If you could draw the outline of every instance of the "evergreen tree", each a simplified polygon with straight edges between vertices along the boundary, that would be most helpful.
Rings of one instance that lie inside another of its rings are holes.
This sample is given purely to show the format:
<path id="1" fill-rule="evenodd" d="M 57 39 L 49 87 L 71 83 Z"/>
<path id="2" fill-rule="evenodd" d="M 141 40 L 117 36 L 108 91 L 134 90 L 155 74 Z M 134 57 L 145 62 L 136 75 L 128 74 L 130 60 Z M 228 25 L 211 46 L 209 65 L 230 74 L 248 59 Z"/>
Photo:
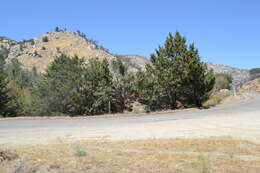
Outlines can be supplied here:
<path id="1" fill-rule="evenodd" d="M 212 89 L 214 84 L 214 76 L 212 72 L 208 70 L 206 64 L 200 61 L 198 50 L 195 48 L 194 44 L 188 45 L 186 43 L 186 39 L 181 36 L 179 32 L 176 32 L 174 36 L 170 33 L 165 42 L 163 47 L 159 46 L 155 53 L 151 55 L 151 60 L 152 64 L 146 66 L 146 75 L 140 73 L 139 75 L 138 82 L 140 101 L 145 104 L 146 104 L 152 109 L 174 109 L 178 107 L 178 102 L 181 102 L 185 106 L 195 105 L 201 107 L 203 101 L 207 98 L 208 94 Z M 150 88 L 151 91 L 147 90 L 146 87 Z"/>
<path id="2" fill-rule="evenodd" d="M 119 59 L 118 59 L 112 62 L 112 64 L 114 73 L 115 73 L 113 82 L 112 91 L 113 97 L 112 95 L 113 100 L 112 100 L 117 112 L 124 112 L 125 110 L 130 111 L 131 111 L 131 104 L 135 99 L 135 78 L 134 74 L 130 73 L 128 73 L 128 67 Z"/>
<path id="3" fill-rule="evenodd" d="M 95 59 L 91 60 L 86 64 L 84 60 L 76 56 L 72 57 L 69 57 L 65 55 L 60 56 L 55 58 L 54 62 L 50 65 L 44 75 L 43 79 L 38 85 L 36 94 L 38 95 L 38 99 L 42 101 L 39 104 L 42 109 L 40 114 L 61 113 L 73 115 L 89 115 L 106 113 L 108 112 L 109 88 L 112 82 L 112 76 L 109 70 L 109 65 L 107 60 L 100 61 Z"/>
<path id="4" fill-rule="evenodd" d="M 157 86 L 156 91 L 157 89 L 158 98 L 161 102 L 161 108 L 171 109 L 175 109 L 177 106 L 177 101 L 180 96 L 182 88 L 181 89 L 182 80 L 184 76 L 183 65 L 183 59 L 186 55 L 187 46 L 186 45 L 186 40 L 176 31 L 175 37 L 170 33 L 165 42 L 164 47 L 160 47 L 156 50 L 154 54 L 151 55 L 151 59 L 152 65 L 148 65 L 146 68 L 148 73 L 152 76 L 153 80 L 156 81 Z"/>
<path id="5" fill-rule="evenodd" d="M 3 70 L 4 69 L 0 68 L 0 116 L 8 116 L 10 112 L 9 109 L 9 104 L 11 100 L 11 99 L 8 94 L 7 80 Z"/>
<path id="6" fill-rule="evenodd" d="M 183 89 L 184 93 L 183 94 L 185 97 L 187 103 L 196 105 L 198 107 L 202 107 L 202 103 L 207 99 L 211 90 L 213 89 L 215 81 L 215 77 L 213 72 L 212 70 L 208 70 L 207 67 L 206 63 L 202 62 L 201 63 L 200 57 L 198 51 L 192 43 L 187 50 L 187 55 L 188 55 L 184 62 L 185 69 L 183 70 L 186 72 L 186 76 L 183 85 Z"/>

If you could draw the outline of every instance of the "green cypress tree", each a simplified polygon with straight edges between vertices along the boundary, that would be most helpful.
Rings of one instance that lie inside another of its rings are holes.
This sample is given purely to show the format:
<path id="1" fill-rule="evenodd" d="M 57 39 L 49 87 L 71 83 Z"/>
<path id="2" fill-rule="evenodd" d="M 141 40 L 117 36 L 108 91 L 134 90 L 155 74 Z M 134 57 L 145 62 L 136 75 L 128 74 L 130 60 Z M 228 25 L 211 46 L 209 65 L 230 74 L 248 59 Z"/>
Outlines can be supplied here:
<path id="1" fill-rule="evenodd" d="M 131 105 L 135 99 L 135 78 L 134 74 L 128 72 L 128 66 L 124 64 L 123 63 L 120 59 L 119 59 L 112 61 L 112 65 L 114 73 L 114 78 L 112 86 L 112 105 L 116 112 L 124 112 L 125 110 L 130 111 L 132 110 Z"/>
<path id="2" fill-rule="evenodd" d="M 186 75 L 184 80 L 183 83 L 183 94 L 186 100 L 187 104 L 190 104 L 195 105 L 198 107 L 202 107 L 202 103 L 207 99 L 211 90 L 213 89 L 215 81 L 215 77 L 213 72 L 212 70 L 208 70 L 206 63 L 202 62 L 201 62 L 198 50 L 196 49 L 194 44 L 191 44 L 188 49 L 187 52 L 187 56 L 184 60 L 184 70 Z"/>
<path id="3" fill-rule="evenodd" d="M 200 59 L 198 51 L 193 44 L 187 46 L 185 38 L 181 36 L 179 32 L 176 32 L 174 36 L 170 33 L 165 42 L 163 47 L 159 46 L 151 56 L 151 65 L 146 65 L 146 75 L 140 74 L 137 78 L 139 90 L 140 101 L 145 104 L 146 104 L 152 109 L 174 109 L 178 107 L 178 102 L 181 102 L 183 106 L 188 106 L 195 105 L 201 108 L 202 102 L 206 99 L 214 84 L 214 76 L 212 72 L 208 70 L 206 64 L 200 61 Z M 152 92 L 141 86 L 142 85 L 152 90 Z"/>
<path id="4" fill-rule="evenodd" d="M 9 104 L 11 100 L 11 99 L 8 94 L 7 81 L 6 77 L 2 68 L 0 68 L 0 116 L 8 116 L 10 112 L 9 111 Z"/>
<path id="5" fill-rule="evenodd" d="M 187 48 L 186 43 L 186 39 L 179 34 L 177 31 L 174 37 L 171 33 L 170 33 L 165 42 L 164 47 L 159 47 L 154 54 L 151 55 L 151 59 L 152 65 L 148 65 L 146 69 L 148 73 L 150 73 L 156 82 L 159 98 L 162 108 L 175 109 L 177 105 L 177 101 L 180 94 L 182 80 L 184 71 L 183 70 L 183 57 L 185 57 Z"/>
<path id="6" fill-rule="evenodd" d="M 84 60 L 76 56 L 72 57 L 69 57 L 65 55 L 60 56 L 55 58 L 54 62 L 50 65 L 46 71 L 46 74 L 44 74 L 43 79 L 37 86 L 36 94 L 37 94 L 40 101 L 39 105 L 42 109 L 39 110 L 40 114 L 44 114 L 61 113 L 72 115 L 89 115 L 107 113 L 108 111 L 109 89 L 111 86 L 112 80 L 112 76 L 109 69 L 109 64 L 107 60 L 100 60 L 92 59 L 86 64 Z"/>

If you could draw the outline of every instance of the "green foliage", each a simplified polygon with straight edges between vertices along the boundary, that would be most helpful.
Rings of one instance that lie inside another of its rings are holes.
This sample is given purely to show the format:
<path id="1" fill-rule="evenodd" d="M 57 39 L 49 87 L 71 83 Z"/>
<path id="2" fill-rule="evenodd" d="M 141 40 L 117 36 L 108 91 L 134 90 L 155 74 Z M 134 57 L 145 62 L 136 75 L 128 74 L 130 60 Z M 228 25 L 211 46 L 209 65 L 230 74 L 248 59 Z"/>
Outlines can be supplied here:
<path id="1" fill-rule="evenodd" d="M 214 84 L 215 79 L 212 71 L 208 71 L 206 64 L 200 61 L 198 51 L 193 44 L 187 46 L 185 38 L 181 36 L 179 32 L 176 32 L 175 36 L 169 34 L 163 47 L 160 46 L 151 57 L 152 64 L 146 66 L 146 72 L 138 72 L 137 77 L 139 94 L 140 98 L 139 97 L 140 102 L 149 106 L 151 110 L 162 109 L 176 109 L 178 106 L 177 102 L 181 102 L 184 105 L 188 106 L 191 105 L 202 106 L 202 102 L 207 99 Z"/>
<path id="2" fill-rule="evenodd" d="M 79 144 L 75 144 L 73 147 L 73 148 L 75 151 L 75 156 L 79 157 L 83 157 L 88 155 L 87 154 L 86 150 L 83 145 Z"/>
<path id="3" fill-rule="evenodd" d="M 124 112 L 125 110 L 130 111 L 132 110 L 131 104 L 135 99 L 135 78 L 134 74 L 130 73 L 128 73 L 128 67 L 119 59 L 118 59 L 114 61 L 113 60 L 112 65 L 115 76 L 114 74 L 114 78 L 112 88 L 112 102 L 114 106 L 114 111 L 119 112 Z"/>
<path id="4" fill-rule="evenodd" d="M 55 27 L 54 31 L 56 32 L 60 32 L 60 31 L 59 27 Z"/>
<path id="5" fill-rule="evenodd" d="M 7 49 L 3 47 L 1 48 L 0 49 L 0 67 L 3 67 L 5 63 L 5 59 L 7 58 L 9 53 L 8 49 Z"/>
<path id="6" fill-rule="evenodd" d="M 10 63 L 5 66 L 5 70 L 8 76 L 8 79 L 11 80 L 15 81 L 17 84 L 23 88 L 27 88 L 35 86 L 36 82 L 40 76 L 38 74 L 35 68 L 34 68 L 30 71 L 23 68 L 21 63 L 17 60 L 19 59 L 12 59 Z"/>
<path id="7" fill-rule="evenodd" d="M 191 44 L 188 49 L 186 58 L 184 58 L 184 66 L 183 70 L 184 76 L 183 90 L 184 99 L 182 100 L 188 104 L 189 104 L 201 107 L 203 102 L 207 100 L 215 82 L 215 77 L 212 70 L 210 72 L 207 68 L 207 65 L 204 63 L 200 61 L 200 57 L 198 51 L 195 47 L 194 44 Z"/>
<path id="8" fill-rule="evenodd" d="M 112 83 L 112 76 L 109 70 L 107 60 L 99 61 L 95 59 L 91 60 L 88 64 L 85 64 L 84 60 L 76 56 L 72 57 L 69 57 L 65 55 L 60 56 L 55 58 L 54 62 L 51 64 L 44 75 L 44 79 L 41 81 L 37 87 L 37 92 L 38 97 L 41 101 L 40 105 L 43 107 L 46 112 L 41 113 L 53 113 L 58 112 L 66 114 L 75 115 L 89 115 L 107 113 L 107 105 L 109 97 L 109 89 Z"/>
<path id="9" fill-rule="evenodd" d="M 16 59 L 13 59 L 10 63 L 5 65 L 4 69 L 7 76 L 9 82 L 7 88 L 8 86 L 8 94 L 12 99 L 9 104 L 9 107 L 14 113 L 15 111 L 15 115 L 21 116 L 26 115 L 33 115 L 35 111 L 34 110 L 37 106 L 33 107 L 33 105 L 38 102 L 37 101 L 34 97 L 33 92 L 32 94 L 33 89 L 36 85 L 37 82 L 41 79 L 41 75 L 37 73 L 36 68 L 34 68 L 31 70 L 27 70 L 23 68 L 21 63 Z"/>
<path id="10" fill-rule="evenodd" d="M 12 99 L 9 94 L 8 85 L 7 79 L 5 74 L 2 68 L 0 68 L 0 116 L 4 116 L 4 117 L 12 115 L 11 116 L 15 115 L 14 114 L 14 112 L 11 106 Z"/>
<path id="11" fill-rule="evenodd" d="M 151 64 L 147 64 L 145 70 L 140 70 L 135 73 L 129 73 L 128 66 L 123 63 L 119 58 L 110 62 L 105 59 L 104 60 L 92 59 L 87 62 L 82 58 L 76 56 L 70 57 L 63 54 L 55 58 L 44 74 L 38 74 L 35 68 L 31 70 L 26 70 L 17 59 L 13 59 L 9 64 L 4 65 L 4 61 L 1 69 L 0 82 L 1 80 L 0 93 L 1 101 L 0 112 L 3 116 L 16 115 L 45 115 L 49 116 L 54 115 L 69 115 L 73 116 L 80 115 L 94 115 L 108 113 L 108 106 L 113 113 L 131 111 L 133 103 L 147 106 L 144 109 L 148 112 L 163 109 L 176 109 L 182 107 L 189 107 L 194 106 L 201 107 L 203 102 L 208 98 L 215 81 L 215 77 L 212 71 L 209 71 L 205 63 L 201 62 L 198 51 L 193 44 L 187 45 L 186 40 L 177 31 L 175 35 L 169 34 L 164 45 L 159 47 L 151 57 Z M 86 35 L 78 31 L 78 35 L 86 39 Z M 2 59 L 8 55 L 8 53 L 2 53 Z M 43 37 L 44 42 L 48 41 L 48 37 Z M 231 78 L 226 77 L 225 79 L 230 82 Z M 8 84 L 4 74 L 8 77 Z M 13 109 L 17 112 L 11 113 Z M 56 51 L 60 51 L 58 47 Z M 57 28 L 56 30 L 62 31 Z"/>

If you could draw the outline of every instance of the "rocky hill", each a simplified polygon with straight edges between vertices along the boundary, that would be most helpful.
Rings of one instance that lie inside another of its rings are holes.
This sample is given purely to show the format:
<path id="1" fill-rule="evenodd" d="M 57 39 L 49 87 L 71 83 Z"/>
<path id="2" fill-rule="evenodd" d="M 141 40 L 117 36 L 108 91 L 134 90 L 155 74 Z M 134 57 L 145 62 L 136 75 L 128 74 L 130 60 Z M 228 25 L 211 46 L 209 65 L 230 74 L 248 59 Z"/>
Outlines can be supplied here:
<path id="1" fill-rule="evenodd" d="M 14 42 L 10 40 L 5 39 L 5 40 L 0 41 L 0 47 L 8 49 L 9 53 L 7 58 L 7 62 L 16 57 L 24 66 L 26 68 L 30 69 L 34 67 L 40 72 L 43 72 L 47 67 L 54 59 L 54 57 L 59 55 L 63 53 L 70 56 L 77 55 L 80 57 L 85 57 L 86 61 L 92 58 L 100 58 L 115 59 L 116 57 L 109 53 L 105 49 L 98 45 L 94 42 L 85 38 L 85 37 L 73 32 L 65 31 L 61 31 L 57 32 L 47 33 L 37 38 L 21 42 Z"/>

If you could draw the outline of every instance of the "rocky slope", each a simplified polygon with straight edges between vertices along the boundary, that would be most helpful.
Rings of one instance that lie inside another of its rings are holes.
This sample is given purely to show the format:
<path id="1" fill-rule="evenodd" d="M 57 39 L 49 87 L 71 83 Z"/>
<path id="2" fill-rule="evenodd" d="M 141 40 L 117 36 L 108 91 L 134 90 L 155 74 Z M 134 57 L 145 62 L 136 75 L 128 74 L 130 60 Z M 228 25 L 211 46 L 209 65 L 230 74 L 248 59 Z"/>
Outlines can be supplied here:
<path id="1" fill-rule="evenodd" d="M 23 64 L 25 68 L 32 69 L 30 68 L 35 67 L 39 72 L 43 72 L 47 67 L 54 59 L 54 57 L 59 55 L 63 53 L 70 56 L 77 55 L 80 57 L 85 57 L 86 61 L 92 58 L 106 58 L 110 60 L 117 58 L 112 55 L 105 50 L 100 47 L 92 41 L 85 38 L 76 33 L 67 31 L 61 31 L 57 32 L 48 33 L 34 39 L 21 42 L 10 42 L 10 44 L 6 41 L 0 41 L 0 46 L 9 49 L 9 54 L 7 60 L 8 63 L 12 58 L 16 58 Z"/>
<path id="2" fill-rule="evenodd" d="M 207 63 L 208 67 L 211 69 L 213 69 L 214 73 L 223 73 L 230 74 L 233 78 L 233 84 L 237 86 L 239 86 L 244 83 L 250 80 L 250 74 L 249 70 L 245 70 L 228 66 L 224 65 L 209 63 Z"/>
<path id="3" fill-rule="evenodd" d="M 149 59 L 147 57 L 136 55 L 116 55 L 117 58 L 121 59 L 124 63 L 128 65 L 132 71 L 137 71 L 138 69 L 142 69 L 144 68 L 146 64 L 150 64 L 151 63 Z"/>
<path id="4" fill-rule="evenodd" d="M 247 82 L 240 88 L 240 92 L 255 92 L 260 93 L 260 78 L 256 78 L 258 79 L 255 79 L 251 81 Z"/>

